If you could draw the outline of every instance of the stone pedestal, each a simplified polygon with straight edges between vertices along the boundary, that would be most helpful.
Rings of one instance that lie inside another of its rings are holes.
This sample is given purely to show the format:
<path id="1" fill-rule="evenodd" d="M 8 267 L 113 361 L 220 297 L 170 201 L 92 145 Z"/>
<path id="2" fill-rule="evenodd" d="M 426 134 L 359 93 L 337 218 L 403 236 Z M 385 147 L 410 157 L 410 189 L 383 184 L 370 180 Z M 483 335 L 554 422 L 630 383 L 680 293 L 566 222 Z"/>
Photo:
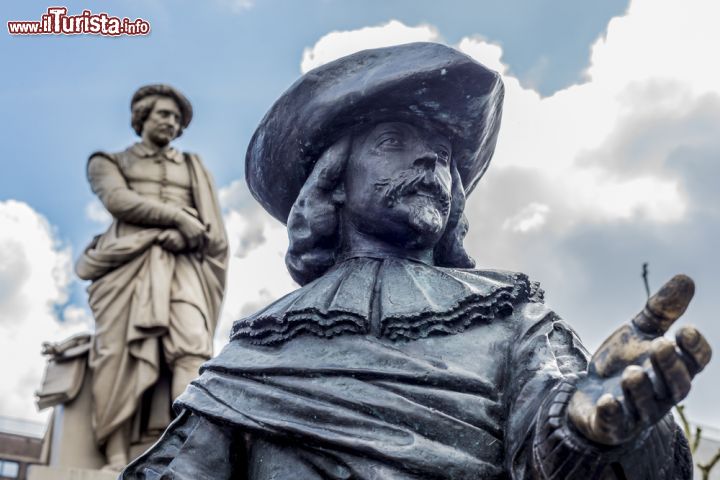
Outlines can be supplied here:
<path id="1" fill-rule="evenodd" d="M 32 465 L 29 469 L 27 479 L 30 480 L 117 480 L 118 474 L 104 471 L 64 467 L 52 467 L 36 465 Z"/>
<path id="2" fill-rule="evenodd" d="M 55 406 L 52 418 L 51 425 L 45 440 L 46 446 L 49 450 L 49 465 L 53 467 L 76 469 L 80 471 L 89 471 L 98 470 L 105 465 L 105 457 L 96 444 L 91 420 L 92 402 L 91 386 L 92 382 L 92 372 L 88 370 L 85 375 L 81 389 L 75 398 L 68 403 Z M 151 435 L 140 439 L 131 444 L 129 454 L 129 460 L 134 459 L 152 446 L 162 433 L 161 428 Z M 161 378 L 154 389 L 158 396 L 169 396 L 169 382 L 167 378 Z M 169 412 L 157 411 L 150 412 L 160 425 L 167 425 L 170 421 Z M 154 402 L 154 405 L 167 405 L 167 400 Z"/>
<path id="3" fill-rule="evenodd" d="M 105 465 L 105 458 L 96 446 L 91 421 L 91 406 L 92 402 L 91 389 L 91 375 L 89 371 L 85 376 L 82 387 L 77 397 L 69 403 L 54 407 L 52 430 L 50 438 L 50 452 L 49 465 L 62 468 L 97 470 Z"/>

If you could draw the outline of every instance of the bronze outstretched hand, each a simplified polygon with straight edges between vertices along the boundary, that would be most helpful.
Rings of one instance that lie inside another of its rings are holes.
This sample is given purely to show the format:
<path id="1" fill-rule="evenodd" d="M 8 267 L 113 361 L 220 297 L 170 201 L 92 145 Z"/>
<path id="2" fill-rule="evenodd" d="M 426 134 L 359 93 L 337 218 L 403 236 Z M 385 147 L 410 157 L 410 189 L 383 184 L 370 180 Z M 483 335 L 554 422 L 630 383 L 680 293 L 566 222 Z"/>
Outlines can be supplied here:
<path id="1" fill-rule="evenodd" d="M 663 336 L 668 329 L 685 311 L 694 293 L 694 282 L 686 275 L 676 275 L 649 299 L 644 309 L 630 322 L 622 326 L 606 339 L 591 359 L 587 377 L 580 381 L 568 407 L 568 416 L 576 428 L 588 439 L 606 445 L 618 445 L 627 442 L 656 423 L 689 393 L 692 378 L 704 368 L 711 358 L 712 350 L 703 335 L 693 326 L 684 326 L 677 331 L 675 342 Z"/>

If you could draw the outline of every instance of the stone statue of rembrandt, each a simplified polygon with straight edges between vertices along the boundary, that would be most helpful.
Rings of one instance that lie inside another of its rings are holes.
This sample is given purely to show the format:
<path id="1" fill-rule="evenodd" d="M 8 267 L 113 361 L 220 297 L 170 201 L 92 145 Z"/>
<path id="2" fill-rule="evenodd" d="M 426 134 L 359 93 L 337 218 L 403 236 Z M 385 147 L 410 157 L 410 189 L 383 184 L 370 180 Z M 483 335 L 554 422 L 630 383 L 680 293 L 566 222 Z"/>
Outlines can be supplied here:
<path id="1" fill-rule="evenodd" d="M 677 275 L 649 300 L 644 309 L 589 356 L 573 330 L 543 303 L 543 292 L 523 274 L 475 269 L 462 244 L 468 225 L 463 213 L 465 200 L 489 165 L 499 129 L 503 91 L 499 76 L 461 53 L 439 44 L 418 43 L 359 52 L 318 68 L 301 77 L 270 109 L 252 138 L 246 158 L 246 178 L 253 195 L 272 216 L 287 224 L 290 241 L 287 268 L 302 287 L 234 325 L 229 343 L 175 403 L 179 415 L 158 443 L 124 470 L 123 479 L 456 479 L 690 479 L 691 467 L 687 442 L 669 412 L 689 391 L 692 378 L 709 362 L 711 350 L 703 336 L 692 327 L 681 327 L 672 341 L 662 334 L 683 313 L 694 291 L 691 279 Z"/>
<path id="2" fill-rule="evenodd" d="M 131 442 L 170 416 L 170 404 L 197 375 L 199 367 L 212 356 L 212 343 L 224 289 L 227 254 L 227 243 L 216 193 L 210 176 L 197 155 L 179 152 L 170 143 L 191 123 L 192 106 L 183 94 L 168 85 L 148 85 L 136 91 L 131 102 L 132 126 L 142 140 L 120 153 L 95 152 L 88 161 L 88 178 L 92 189 L 113 217 L 113 222 L 106 232 L 95 238 L 77 262 L 76 271 L 81 278 L 93 281 L 87 292 L 96 325 L 89 362 L 92 373 L 92 421 L 97 443 L 104 450 L 109 469 L 121 470 L 127 463 Z M 169 377 L 170 388 L 164 394 L 153 391 L 161 378 Z M 164 409 L 168 413 L 155 418 Z"/>

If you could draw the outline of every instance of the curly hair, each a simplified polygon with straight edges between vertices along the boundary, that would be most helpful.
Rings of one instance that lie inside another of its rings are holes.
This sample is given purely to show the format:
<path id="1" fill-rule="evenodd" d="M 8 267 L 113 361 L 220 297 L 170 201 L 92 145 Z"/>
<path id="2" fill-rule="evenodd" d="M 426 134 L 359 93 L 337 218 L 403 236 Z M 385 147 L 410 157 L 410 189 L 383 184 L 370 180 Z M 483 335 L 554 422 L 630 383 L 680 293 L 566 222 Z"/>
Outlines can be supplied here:
<path id="1" fill-rule="evenodd" d="M 150 95 L 142 98 L 133 103 L 131 109 L 132 116 L 131 119 L 131 126 L 138 136 L 142 136 L 142 132 L 143 126 L 153 109 L 158 99 L 163 97 L 168 98 L 177 103 L 179 102 L 171 96 L 157 94 L 155 95 Z M 181 136 L 183 132 L 184 118 L 180 118 L 180 126 L 176 138 Z M 182 110 L 181 111 L 181 115 L 183 115 Z"/>
<path id="2" fill-rule="evenodd" d="M 326 149 L 319 159 L 292 207 L 287 222 L 289 241 L 289 246 L 285 259 L 287 267 L 293 279 L 302 286 L 321 276 L 336 263 L 341 243 L 340 221 L 340 211 L 344 202 L 344 189 L 342 178 L 346 164 L 351 152 L 352 134 L 348 134 Z M 452 185 L 450 211 L 444 233 L 434 248 L 434 261 L 436 266 L 459 268 L 473 268 L 476 264 L 464 249 L 463 241 L 468 229 L 468 222 L 463 212 L 465 207 L 465 194 L 459 173 L 453 163 L 451 167 Z"/>

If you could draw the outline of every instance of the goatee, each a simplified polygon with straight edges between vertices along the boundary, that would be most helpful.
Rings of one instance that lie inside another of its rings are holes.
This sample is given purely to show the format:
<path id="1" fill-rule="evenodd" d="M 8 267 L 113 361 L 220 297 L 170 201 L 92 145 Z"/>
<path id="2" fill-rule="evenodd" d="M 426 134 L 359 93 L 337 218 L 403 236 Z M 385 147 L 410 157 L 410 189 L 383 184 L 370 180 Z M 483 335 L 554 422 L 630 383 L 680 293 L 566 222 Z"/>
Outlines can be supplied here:
<path id="1" fill-rule="evenodd" d="M 419 197 L 409 207 L 409 217 L 410 225 L 418 232 L 436 235 L 442 231 L 444 218 L 430 199 L 423 197 Z"/>

